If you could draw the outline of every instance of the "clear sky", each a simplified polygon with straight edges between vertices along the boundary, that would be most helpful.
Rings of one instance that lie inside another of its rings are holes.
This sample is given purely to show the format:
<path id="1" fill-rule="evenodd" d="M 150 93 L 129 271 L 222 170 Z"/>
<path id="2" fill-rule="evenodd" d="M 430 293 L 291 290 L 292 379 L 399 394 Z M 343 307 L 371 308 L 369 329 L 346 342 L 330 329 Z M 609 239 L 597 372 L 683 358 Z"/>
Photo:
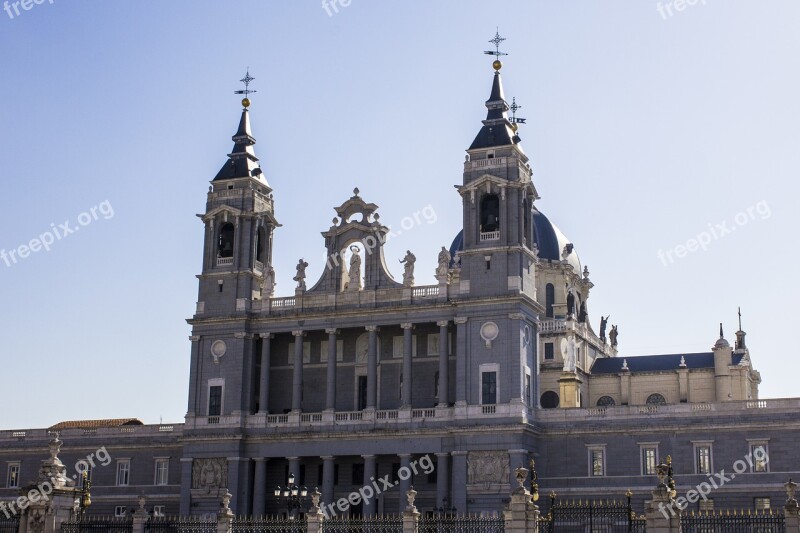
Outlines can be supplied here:
<path id="1" fill-rule="evenodd" d="M 491 57 L 481 54 L 498 27 L 505 38 L 505 96 L 515 96 L 528 123 L 520 130 L 541 197 L 537 205 L 570 238 L 595 283 L 588 307 L 596 329 L 602 313 L 619 325 L 621 355 L 709 351 L 722 321 L 731 341 L 740 305 L 755 367 L 762 372 L 762 397 L 798 396 L 795 326 L 800 318 L 792 269 L 798 262 L 800 123 L 800 4 L 795 0 L 699 0 L 678 12 L 672 2 L 651 0 L 579 1 L 352 0 L 325 10 L 319 0 L 133 1 L 48 0 L 0 13 L 0 154 L 3 188 L 0 197 L 0 249 L 13 250 L 68 220 L 73 232 L 16 262 L 0 260 L 0 336 L 4 344 L 0 381 L 0 428 L 45 427 L 65 419 L 139 417 L 148 423 L 181 421 L 185 414 L 190 350 L 188 319 L 194 311 L 204 228 L 195 215 L 204 210 L 207 187 L 229 152 L 241 108 L 234 92 L 249 65 L 256 89 L 251 112 L 257 153 L 274 192 L 280 227 L 274 241 L 279 296 L 292 293 L 295 262 L 305 256 L 310 281 L 316 280 L 325 265 L 322 232 L 354 187 L 380 207 L 381 221 L 395 228 L 428 205 L 436 214 L 387 243 L 387 261 L 399 279 L 405 249 L 417 254 L 417 284 L 432 283 L 438 249 L 450 243 L 462 224 L 460 199 L 453 186 L 460 183 L 464 152 L 479 129 L 492 78 Z"/>

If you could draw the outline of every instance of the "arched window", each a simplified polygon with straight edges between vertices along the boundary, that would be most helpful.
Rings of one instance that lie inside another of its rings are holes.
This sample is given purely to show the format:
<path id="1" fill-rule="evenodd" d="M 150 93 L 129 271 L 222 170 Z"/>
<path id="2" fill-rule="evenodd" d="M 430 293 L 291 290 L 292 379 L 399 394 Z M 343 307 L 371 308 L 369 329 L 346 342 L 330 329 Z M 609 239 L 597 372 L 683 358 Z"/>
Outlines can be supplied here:
<path id="1" fill-rule="evenodd" d="M 667 404 L 666 400 L 664 396 L 658 393 L 654 393 L 647 397 L 646 403 L 648 405 L 665 405 Z"/>
<path id="2" fill-rule="evenodd" d="M 258 229 L 256 237 L 256 260 L 262 263 L 266 263 L 266 233 L 263 227 Z"/>
<path id="3" fill-rule="evenodd" d="M 553 391 L 548 391 L 541 395 L 540 403 L 541 407 L 547 409 L 551 409 L 559 407 L 560 400 L 557 393 Z"/>
<path id="4" fill-rule="evenodd" d="M 545 288 L 546 304 L 546 317 L 550 318 L 554 318 L 554 310 L 553 310 L 555 295 L 555 290 L 553 284 L 548 283 Z"/>
<path id="5" fill-rule="evenodd" d="M 486 233 L 499 231 L 500 227 L 499 218 L 499 199 L 497 195 L 493 194 L 486 194 L 481 201 L 480 230 L 482 233 Z"/>
<path id="6" fill-rule="evenodd" d="M 597 404 L 595 404 L 599 407 L 609 407 L 617 405 L 615 401 L 612 397 L 608 396 L 602 396 L 597 400 Z"/>
<path id="7" fill-rule="evenodd" d="M 224 223 L 220 228 L 219 234 L 218 251 L 218 257 L 223 258 L 228 258 L 233 257 L 234 245 L 234 233 L 235 231 L 233 223 Z"/>
<path id="8" fill-rule="evenodd" d="M 523 207 L 522 214 L 524 218 L 523 227 L 523 243 L 527 248 L 532 248 L 532 243 L 530 229 L 530 225 L 531 213 L 528 204 L 527 198 L 523 200 Z"/>

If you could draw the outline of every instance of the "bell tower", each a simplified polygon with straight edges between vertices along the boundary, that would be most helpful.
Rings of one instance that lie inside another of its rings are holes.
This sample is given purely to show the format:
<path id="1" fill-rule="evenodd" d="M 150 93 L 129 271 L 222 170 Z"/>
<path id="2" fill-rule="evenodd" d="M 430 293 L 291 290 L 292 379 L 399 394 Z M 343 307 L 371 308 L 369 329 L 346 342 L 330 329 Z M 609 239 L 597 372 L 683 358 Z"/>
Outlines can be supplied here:
<path id="1" fill-rule="evenodd" d="M 204 253 L 199 287 L 198 312 L 231 312 L 242 310 L 247 300 L 256 300 L 271 297 L 274 286 L 274 272 L 271 265 L 272 257 L 273 231 L 280 226 L 275 217 L 272 189 L 266 179 L 254 151 L 256 141 L 251 132 L 249 109 L 251 102 L 247 96 L 253 92 L 248 85 L 254 79 L 248 75 L 243 79 L 246 89 L 237 93 L 245 94 L 239 125 L 233 138 L 234 146 L 225 163 L 212 181 L 208 192 L 205 214 L 199 215 L 205 226 Z"/>
<path id="2" fill-rule="evenodd" d="M 534 265 L 537 260 L 535 251 L 532 226 L 532 205 L 539 197 L 531 180 L 532 171 L 518 135 L 518 125 L 525 120 L 507 116 L 510 109 L 516 110 L 519 106 L 510 106 L 505 98 L 500 71 L 503 66 L 499 46 L 504 39 L 498 33 L 491 42 L 497 50 L 485 52 L 496 57 L 493 63 L 494 74 L 489 98 L 486 102 L 487 115 L 480 130 L 467 151 L 462 184 L 458 189 L 463 203 L 463 233 L 460 254 L 462 291 L 467 290 L 474 296 L 485 296 L 524 293 L 535 299 Z"/>

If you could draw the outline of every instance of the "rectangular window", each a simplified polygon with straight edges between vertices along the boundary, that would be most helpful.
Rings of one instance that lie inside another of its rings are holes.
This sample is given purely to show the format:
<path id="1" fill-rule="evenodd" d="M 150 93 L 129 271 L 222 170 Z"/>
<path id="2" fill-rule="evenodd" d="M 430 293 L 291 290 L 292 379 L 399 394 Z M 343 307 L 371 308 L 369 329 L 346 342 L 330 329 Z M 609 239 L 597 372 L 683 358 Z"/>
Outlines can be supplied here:
<path id="1" fill-rule="evenodd" d="M 6 483 L 7 488 L 18 488 L 19 486 L 20 467 L 20 463 L 10 463 L 8 466 L 7 485 Z"/>
<path id="2" fill-rule="evenodd" d="M 711 445 L 705 444 L 701 445 L 696 445 L 695 449 L 696 461 L 696 474 L 710 474 L 712 471 L 712 452 Z"/>
<path id="3" fill-rule="evenodd" d="M 361 486 L 364 482 L 364 464 L 360 463 L 356 463 L 352 465 L 352 469 L 351 484 L 357 486 Z"/>
<path id="4" fill-rule="evenodd" d="M 605 476 L 605 447 L 595 447 L 589 448 L 590 474 L 591 477 L 600 477 Z"/>
<path id="5" fill-rule="evenodd" d="M 208 412 L 208 416 L 221 416 L 222 398 L 222 385 L 215 385 L 210 387 L 209 388 Z"/>
<path id="6" fill-rule="evenodd" d="M 544 359 L 547 360 L 554 360 L 554 344 L 552 343 L 545 343 L 544 346 Z"/>
<path id="7" fill-rule="evenodd" d="M 124 517 L 126 516 L 127 510 L 126 506 L 115 506 L 115 510 L 114 513 L 115 517 Z"/>
<path id="8" fill-rule="evenodd" d="M 153 516 L 158 517 L 162 517 L 166 516 L 165 511 L 165 506 L 163 505 L 155 505 L 153 508 Z"/>
<path id="9" fill-rule="evenodd" d="M 168 479 L 169 459 L 157 459 L 155 463 L 155 480 L 154 484 L 159 486 L 168 485 Z"/>
<path id="10" fill-rule="evenodd" d="M 642 475 L 646 476 L 657 475 L 658 455 L 658 450 L 657 446 L 644 446 L 641 448 L 642 460 L 642 466 L 641 471 Z"/>
<path id="11" fill-rule="evenodd" d="M 116 486 L 129 486 L 130 466 L 130 460 L 119 460 L 117 463 L 117 471 Z"/>
<path id="12" fill-rule="evenodd" d="M 750 457 L 751 471 L 755 473 L 761 473 L 768 472 L 768 466 L 769 460 L 767 442 L 751 442 L 750 447 Z"/>
<path id="13" fill-rule="evenodd" d="M 481 403 L 484 405 L 493 405 L 497 403 L 497 371 L 485 371 L 481 373 Z"/>
<path id="14" fill-rule="evenodd" d="M 754 497 L 754 506 L 755 510 L 767 510 L 771 509 L 771 502 L 769 497 Z"/>
<path id="15" fill-rule="evenodd" d="M 526 373 L 525 378 L 525 401 L 529 406 L 532 402 L 532 381 L 530 373 Z"/>

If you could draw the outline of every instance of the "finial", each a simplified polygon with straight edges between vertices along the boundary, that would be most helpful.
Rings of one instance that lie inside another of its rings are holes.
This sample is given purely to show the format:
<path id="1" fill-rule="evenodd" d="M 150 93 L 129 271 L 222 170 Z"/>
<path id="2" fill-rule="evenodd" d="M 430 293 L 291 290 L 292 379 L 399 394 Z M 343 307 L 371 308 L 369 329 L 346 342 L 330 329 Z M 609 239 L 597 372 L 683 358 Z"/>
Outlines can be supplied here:
<path id="1" fill-rule="evenodd" d="M 235 94 L 241 94 L 245 95 L 242 101 L 242 105 L 246 110 L 250 105 L 249 95 L 258 91 L 254 90 L 250 90 L 249 85 L 255 78 L 251 77 L 249 73 L 249 66 L 246 72 L 246 76 L 239 81 L 245 84 L 245 90 L 239 90 L 235 91 Z"/>
<path id="2" fill-rule="evenodd" d="M 740 331 L 742 331 L 742 320 L 741 306 L 740 308 L 739 306 L 738 311 L 739 330 Z"/>
<path id="3" fill-rule="evenodd" d="M 353 191 L 354 197 L 358 197 L 360 192 L 360 191 L 357 187 L 353 189 Z"/>
<path id="4" fill-rule="evenodd" d="M 721 322 L 720 324 L 719 330 L 720 338 L 720 339 L 724 338 L 723 328 L 723 324 Z"/>
<path id="5" fill-rule="evenodd" d="M 499 58 L 509 54 L 501 52 L 499 48 L 501 43 L 507 39 L 500 36 L 498 27 L 495 37 L 488 42 L 495 45 L 496 51 L 484 51 L 484 54 L 489 55 L 494 55 L 496 58 L 493 63 L 493 67 L 495 71 L 499 71 L 502 67 L 502 63 Z"/>
<path id="6" fill-rule="evenodd" d="M 518 128 L 518 124 L 525 124 L 527 119 L 519 117 L 521 118 L 516 117 L 516 111 L 522 108 L 522 106 L 517 104 L 516 103 L 515 97 L 512 98 L 512 103 L 509 107 L 512 113 L 510 121 L 515 132 Z"/>

